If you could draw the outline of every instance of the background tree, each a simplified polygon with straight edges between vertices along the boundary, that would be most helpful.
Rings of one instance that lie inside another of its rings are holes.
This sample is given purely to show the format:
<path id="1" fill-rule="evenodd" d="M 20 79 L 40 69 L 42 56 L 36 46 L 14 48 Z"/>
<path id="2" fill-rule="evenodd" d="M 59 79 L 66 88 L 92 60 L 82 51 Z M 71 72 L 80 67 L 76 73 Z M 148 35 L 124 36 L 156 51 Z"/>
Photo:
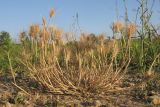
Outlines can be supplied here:
<path id="1" fill-rule="evenodd" d="M 7 32 L 6 31 L 2 31 L 1 33 L 0 31 L 0 48 L 2 48 L 7 51 L 9 50 L 7 49 L 9 49 L 11 45 L 11 41 L 10 34 Z"/>

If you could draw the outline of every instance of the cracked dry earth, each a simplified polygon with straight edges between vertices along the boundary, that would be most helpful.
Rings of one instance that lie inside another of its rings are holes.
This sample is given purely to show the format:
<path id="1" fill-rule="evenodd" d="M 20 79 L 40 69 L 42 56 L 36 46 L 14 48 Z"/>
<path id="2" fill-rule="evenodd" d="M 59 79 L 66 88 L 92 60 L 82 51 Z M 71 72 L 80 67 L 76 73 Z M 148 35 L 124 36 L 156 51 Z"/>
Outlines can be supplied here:
<path id="1" fill-rule="evenodd" d="M 0 107 L 155 107 L 160 107 L 160 78 L 158 81 L 159 75 L 157 75 L 152 78 L 145 78 L 145 77 L 138 74 L 127 74 L 124 80 L 119 84 L 121 85 L 116 87 L 113 89 L 114 90 L 109 92 L 102 95 L 93 95 L 89 97 L 72 96 L 68 95 L 56 95 L 48 92 L 34 81 L 27 78 L 18 78 L 16 79 L 18 86 L 16 86 L 12 83 L 12 79 L 8 77 L 8 78 L 1 76 L 0 79 Z M 25 91 L 21 90 L 24 89 Z"/>

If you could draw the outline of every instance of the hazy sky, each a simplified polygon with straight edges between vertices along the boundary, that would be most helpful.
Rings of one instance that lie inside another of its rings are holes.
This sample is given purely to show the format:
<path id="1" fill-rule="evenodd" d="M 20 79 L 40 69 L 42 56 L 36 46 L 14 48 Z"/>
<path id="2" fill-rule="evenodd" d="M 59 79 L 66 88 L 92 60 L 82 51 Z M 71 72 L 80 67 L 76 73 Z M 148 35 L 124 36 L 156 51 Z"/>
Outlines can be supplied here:
<path id="1" fill-rule="evenodd" d="M 75 16 L 77 12 L 78 13 L 79 19 L 79 24 L 82 30 L 88 32 L 98 33 L 105 32 L 109 34 L 111 33 L 110 27 L 112 23 L 112 22 L 116 20 L 116 0 L 0 0 L 0 31 L 4 30 L 9 32 L 10 34 L 11 32 L 12 37 L 16 38 L 19 32 L 25 30 L 27 30 L 28 26 L 33 23 L 37 23 L 41 24 L 42 15 L 48 17 L 48 13 L 50 9 L 50 8 L 54 8 L 56 12 L 56 17 L 50 22 L 53 24 L 58 26 L 66 31 L 70 30 L 71 26 L 74 22 L 74 20 L 73 16 Z M 129 13 L 129 19 L 134 21 L 135 19 L 136 13 L 135 9 L 136 10 L 138 6 L 137 0 L 126 0 L 127 2 L 127 6 Z M 159 0 L 155 0 L 156 2 L 154 8 L 153 18 L 152 20 L 154 24 L 160 23 L 160 2 Z M 123 20 L 124 12 L 124 5 L 123 0 L 118 0 L 118 12 L 121 20 L 122 18 Z"/>

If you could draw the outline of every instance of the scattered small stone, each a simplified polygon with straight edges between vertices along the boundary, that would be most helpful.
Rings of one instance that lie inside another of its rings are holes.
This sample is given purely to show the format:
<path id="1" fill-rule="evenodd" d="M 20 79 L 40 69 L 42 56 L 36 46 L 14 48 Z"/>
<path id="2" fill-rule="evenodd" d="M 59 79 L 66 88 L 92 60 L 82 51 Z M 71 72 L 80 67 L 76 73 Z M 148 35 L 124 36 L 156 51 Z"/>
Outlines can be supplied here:
<path id="1" fill-rule="evenodd" d="M 95 102 L 95 106 L 98 107 L 100 107 L 102 105 L 101 102 L 102 101 L 96 100 Z"/>
<path id="2" fill-rule="evenodd" d="M 155 71 L 150 70 L 146 72 L 145 77 L 148 78 L 153 77 L 153 76 L 155 72 Z"/>
<path id="3" fill-rule="evenodd" d="M 95 106 L 94 102 L 84 101 L 86 102 L 82 102 L 81 105 L 85 107 L 91 106 Z"/>
<path id="4" fill-rule="evenodd" d="M 149 100 L 155 105 L 160 105 L 160 96 L 155 95 L 150 97 L 149 96 Z"/>
<path id="5" fill-rule="evenodd" d="M 32 104 L 30 104 L 25 107 L 34 107 L 34 105 Z"/>
<path id="6" fill-rule="evenodd" d="M 13 106 L 11 107 L 25 107 L 25 106 L 21 104 L 17 104 Z"/>
<path id="7" fill-rule="evenodd" d="M 5 107 L 12 107 L 10 103 L 9 102 L 5 102 Z"/>

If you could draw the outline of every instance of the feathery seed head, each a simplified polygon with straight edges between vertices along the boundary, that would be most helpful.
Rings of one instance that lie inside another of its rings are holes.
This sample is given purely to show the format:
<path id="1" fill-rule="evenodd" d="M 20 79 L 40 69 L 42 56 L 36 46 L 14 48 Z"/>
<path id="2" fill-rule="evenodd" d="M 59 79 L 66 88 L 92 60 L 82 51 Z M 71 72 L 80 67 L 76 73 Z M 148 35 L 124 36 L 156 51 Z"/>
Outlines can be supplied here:
<path id="1" fill-rule="evenodd" d="M 104 42 L 105 38 L 104 34 L 100 34 L 98 37 L 98 39 L 102 44 Z"/>
<path id="2" fill-rule="evenodd" d="M 54 38 L 58 40 L 61 39 L 62 34 L 62 30 L 60 30 L 60 29 L 55 27 L 54 32 Z"/>
<path id="3" fill-rule="evenodd" d="M 39 25 L 33 24 L 30 26 L 29 33 L 29 35 L 32 37 L 34 37 L 38 34 L 40 30 Z"/>
<path id="4" fill-rule="evenodd" d="M 136 25 L 132 23 L 130 23 L 127 28 L 128 37 L 130 38 L 136 31 Z"/>
<path id="5" fill-rule="evenodd" d="M 46 26 L 46 18 L 44 17 L 42 17 L 43 26 Z"/>
<path id="6" fill-rule="evenodd" d="M 119 21 L 117 21 L 113 23 L 112 27 L 115 32 L 120 32 L 124 30 L 124 24 L 121 22 Z"/>
<path id="7" fill-rule="evenodd" d="M 49 13 L 50 17 L 51 18 L 55 16 L 55 12 L 53 8 L 50 10 L 50 15 Z"/>
<path id="8" fill-rule="evenodd" d="M 48 40 L 49 35 L 47 29 L 45 28 L 43 28 L 40 33 L 40 38 L 45 41 Z"/>

